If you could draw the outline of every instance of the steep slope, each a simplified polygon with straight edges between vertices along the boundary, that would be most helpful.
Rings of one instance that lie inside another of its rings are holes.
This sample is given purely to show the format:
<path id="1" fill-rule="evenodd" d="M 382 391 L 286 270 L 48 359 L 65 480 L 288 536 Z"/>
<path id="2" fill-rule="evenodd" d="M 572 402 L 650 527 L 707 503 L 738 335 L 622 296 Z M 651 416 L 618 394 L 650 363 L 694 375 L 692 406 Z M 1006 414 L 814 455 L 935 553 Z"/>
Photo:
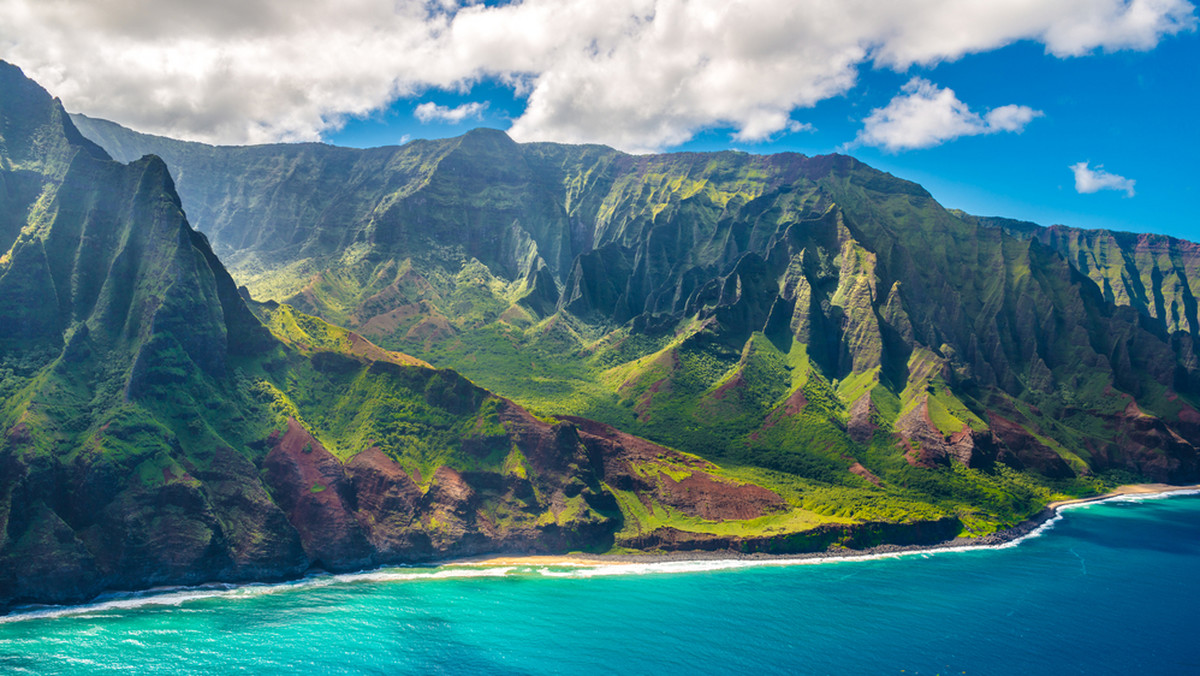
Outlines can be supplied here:
<path id="1" fill-rule="evenodd" d="M 202 236 L 189 226 L 164 161 L 151 155 L 123 165 L 80 136 L 57 102 L 9 64 L 0 63 L 0 215 L 7 228 L 0 264 L 0 610 L 16 603 L 80 602 L 103 590 L 218 580 L 258 580 L 295 576 L 313 567 L 333 570 L 495 551 L 554 551 L 660 547 L 790 551 L 891 541 L 928 542 L 958 534 L 963 525 L 949 510 L 917 502 L 900 514 L 817 512 L 793 479 L 762 486 L 753 478 L 585 419 L 541 419 L 449 370 L 379 347 L 357 334 L 280 304 L 248 302 Z"/>
<path id="2" fill-rule="evenodd" d="M 378 259 L 380 255 L 429 257 L 429 248 L 442 247 L 431 259 L 451 263 L 450 272 L 457 272 L 463 262 L 446 255 L 476 257 L 505 284 L 521 277 L 526 286 L 505 289 L 519 299 L 544 265 L 558 288 L 543 283 L 538 296 L 525 299 L 543 317 L 551 298 L 555 307 L 579 255 L 611 243 L 626 246 L 649 238 L 647 208 L 655 217 L 673 201 L 685 201 L 698 219 L 712 218 L 697 202 L 706 197 L 722 208 L 735 194 L 744 200 L 762 195 L 767 186 L 793 184 L 811 168 L 780 176 L 781 158 L 756 158 L 730 153 L 631 158 L 606 148 L 531 144 L 519 147 L 497 132 L 481 129 L 457 140 L 417 141 L 403 147 L 356 150 L 313 144 L 221 148 L 141 134 L 107 121 L 73 115 L 84 133 L 126 162 L 151 152 L 164 158 L 175 174 L 185 203 L 192 205 L 193 221 L 213 239 L 217 253 L 238 259 L 262 252 L 265 262 L 233 263 L 232 270 L 257 296 L 285 298 L 310 285 L 323 314 L 338 312 L 349 317 L 394 269 L 377 270 L 365 280 L 343 278 L 323 284 L 310 275 L 335 269 L 328 259 L 347 257 L 345 237 L 326 231 L 348 229 L 354 242 L 349 260 Z M 951 209 L 950 214 L 970 224 L 998 228 L 1019 239 L 1038 239 L 1096 282 L 1109 303 L 1128 305 L 1161 322 L 1168 332 L 1195 332 L 1192 288 L 1200 263 L 1193 243 L 1163 236 L 1053 226 L 1048 228 L 1011 219 L 976 217 Z M 604 291 L 572 285 L 563 299 L 587 313 L 588 296 Z M 685 237 L 659 253 L 676 263 L 696 254 Z M 411 242 L 390 234 L 377 243 L 372 234 L 379 227 L 416 230 L 418 238 Z M 379 217 L 419 191 L 421 207 L 391 214 L 386 225 Z M 586 266 L 608 264 L 620 275 L 624 264 L 609 255 L 579 261 Z M 472 231 L 458 228 L 466 209 L 475 211 L 481 223 Z M 302 241 L 303 255 L 283 249 Z M 425 232 L 430 219 L 449 223 Z M 669 238 L 658 234 L 659 246 Z"/>
<path id="3" fill-rule="evenodd" d="M 313 273 L 343 263 L 353 266 L 362 254 L 363 245 L 374 239 L 377 216 L 390 204 L 424 185 L 437 161 L 454 145 L 452 141 L 414 142 L 403 149 L 383 148 L 361 151 L 318 144 L 289 144 L 243 147 L 218 147 L 134 133 L 110 122 L 77 115 L 71 117 L 89 137 L 101 138 L 117 159 L 128 162 L 147 153 L 162 157 L 171 167 L 181 194 L 186 194 L 190 221 L 209 225 L 201 230 L 209 236 L 216 252 L 242 283 L 248 284 L 258 297 L 284 298 L 296 292 Z"/>
<path id="4" fill-rule="evenodd" d="M 857 485 L 879 481 L 954 496 L 960 489 L 928 488 L 929 472 L 913 474 L 911 467 L 988 468 L 996 460 L 1054 481 L 1103 473 L 1182 481 L 1196 475 L 1194 304 L 1190 289 L 1198 264 L 1192 244 L 1162 238 L 1050 228 L 945 211 L 921 188 L 845 157 L 755 156 L 735 153 L 629 156 L 602 147 L 513 143 L 499 132 L 479 130 L 457 139 L 359 153 L 424 154 L 422 180 L 385 196 L 348 185 L 341 224 L 311 219 L 286 223 L 314 256 L 276 259 L 274 270 L 244 274 L 254 292 L 286 297 L 308 311 L 349 324 L 382 343 L 461 369 L 481 382 L 537 407 L 595 417 L 708 457 Z M 265 192 L 248 192 L 196 221 L 202 229 L 227 233 L 239 214 L 292 181 L 289 177 Z M 245 186 L 246 167 L 231 162 L 229 173 L 184 185 L 184 196 L 200 204 L 215 185 L 226 196 Z M 342 242 L 355 231 L 354 257 L 317 242 Z M 995 473 L 976 479 L 1015 490 Z M 313 155 L 311 173 L 333 161 Z M 189 175 L 190 160 L 180 158 L 180 175 Z M 260 209 L 266 228 L 280 223 Z M 140 136 L 147 147 L 169 142 Z M 247 149 L 216 150 L 232 157 Z M 296 264 L 313 275 L 291 274 Z"/>
<path id="5" fill-rule="evenodd" d="M 956 212 L 964 220 L 1002 229 L 1016 237 L 1034 239 L 1063 255 L 1071 264 L 1095 282 L 1108 302 L 1135 308 L 1141 314 L 1152 319 L 1168 333 L 1185 332 L 1195 337 L 1200 331 L 1193 288 L 1200 280 L 1200 244 L 1161 235 L 1072 228 L 1058 225 L 1048 227 L 1007 219 L 978 217 Z"/>
<path id="6" fill-rule="evenodd" d="M 1102 236 L 946 211 L 922 188 L 843 156 L 751 155 L 735 152 L 629 156 L 604 147 L 514 143 L 499 131 L 478 130 L 458 138 L 368 151 L 274 147 L 206 150 L 229 160 L 224 174 L 196 174 L 186 152 L 179 159 L 183 200 L 207 211 L 197 224 L 231 249 L 258 230 L 278 232 L 291 248 L 249 245 L 233 254 L 262 266 L 232 269 L 254 292 L 349 326 L 377 343 L 453 369 L 537 412 L 595 419 L 718 464 L 731 477 L 766 487 L 820 519 L 858 522 L 954 519 L 964 533 L 983 534 L 1027 518 L 1055 495 L 1080 495 L 1130 480 L 1196 481 L 1200 422 L 1195 344 L 1188 312 L 1193 264 L 1191 246 L 1174 241 L 1159 253 L 1153 237 Z M 616 490 L 626 543 L 699 546 L 670 528 L 704 529 L 684 519 L 669 523 Z M 367 189 L 355 177 L 330 194 L 339 154 L 392 157 L 388 166 L 421 166 L 412 181 L 384 168 Z M 259 152 L 280 162 L 306 151 L 303 171 L 264 174 L 265 160 L 233 161 Z M 286 218 L 267 206 L 286 203 Z M 167 141 L 138 137 L 149 148 Z"/>
<path id="7" fill-rule="evenodd" d="M 416 141 L 405 146 L 355 150 L 311 143 L 252 147 L 217 147 L 137 133 L 108 121 L 73 115 L 82 132 L 125 162 L 152 153 L 164 158 L 177 178 L 184 201 L 192 206 L 193 221 L 212 238 L 218 253 L 240 258 L 262 251 L 270 261 L 263 267 L 232 265 L 238 279 L 257 281 L 250 288 L 257 296 L 286 298 L 309 283 L 308 273 L 330 270 L 328 258 L 344 256 L 344 237 L 324 231 L 349 229 L 358 244 L 372 238 L 368 225 L 384 212 L 435 182 L 435 188 L 422 193 L 417 214 L 392 214 L 391 222 L 403 229 L 409 220 L 444 220 L 451 224 L 423 234 L 438 234 L 392 255 L 423 256 L 435 242 L 482 261 L 503 281 L 511 281 L 540 257 L 561 289 L 581 254 L 616 243 L 626 247 L 649 237 L 650 220 L 673 202 L 687 201 L 698 219 L 712 218 L 696 202 L 706 197 L 722 208 L 732 196 L 747 199 L 762 195 L 767 186 L 794 184 L 798 177 L 816 178 L 811 167 L 780 176 L 781 158 L 756 158 L 735 153 L 629 157 L 606 148 L 513 143 L 497 131 L 479 130 L 458 139 Z M 1193 289 L 1199 260 L 1195 244 L 1165 236 L 1039 225 L 1005 218 L 979 217 L 951 209 L 951 215 L 970 224 L 998 228 L 1019 239 L 1038 239 L 1099 285 L 1107 301 L 1130 306 L 1161 322 L 1168 332 L 1195 332 Z M 473 209 L 486 223 L 472 232 L 459 229 L 461 211 Z M 683 260 L 694 253 L 685 238 L 660 255 Z M 576 300 L 602 290 L 573 287 L 568 292 Z M 372 257 L 392 247 L 371 240 Z M 304 241 L 302 256 L 282 248 Z M 505 239 L 506 248 L 494 248 L 497 236 Z M 505 233 L 514 223 L 526 233 Z M 445 263 L 447 250 L 432 257 Z M 441 195 L 440 203 L 429 204 L 432 195 Z M 620 272 L 621 262 L 607 259 Z M 597 265 L 604 256 L 582 264 Z"/>

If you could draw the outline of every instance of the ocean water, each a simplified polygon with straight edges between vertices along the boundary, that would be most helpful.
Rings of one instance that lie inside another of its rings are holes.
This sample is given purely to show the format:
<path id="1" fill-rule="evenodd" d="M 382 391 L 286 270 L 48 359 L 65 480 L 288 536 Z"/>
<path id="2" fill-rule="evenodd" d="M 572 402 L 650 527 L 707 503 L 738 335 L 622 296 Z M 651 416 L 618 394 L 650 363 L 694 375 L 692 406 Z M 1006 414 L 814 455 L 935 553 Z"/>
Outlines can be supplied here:
<path id="1" fill-rule="evenodd" d="M 656 674 L 1200 674 L 1200 494 L 1126 499 L 1071 508 L 1034 536 L 1007 547 L 792 565 L 751 565 L 746 562 L 695 562 L 602 567 L 396 568 L 354 575 L 316 577 L 294 583 L 113 597 L 87 607 L 37 610 L 0 619 L 0 673 L 68 674 L 229 673 L 380 674 L 546 674 L 569 673 Z"/>

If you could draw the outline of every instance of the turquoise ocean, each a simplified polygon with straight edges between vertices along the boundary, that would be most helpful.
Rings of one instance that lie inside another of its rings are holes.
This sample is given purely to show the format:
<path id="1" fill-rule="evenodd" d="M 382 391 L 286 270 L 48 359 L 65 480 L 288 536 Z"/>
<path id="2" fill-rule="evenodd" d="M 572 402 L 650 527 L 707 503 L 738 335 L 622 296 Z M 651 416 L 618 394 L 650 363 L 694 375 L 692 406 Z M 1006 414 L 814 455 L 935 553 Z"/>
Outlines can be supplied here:
<path id="1" fill-rule="evenodd" d="M 0 618 L 0 674 L 244 674 L 546 674 L 569 673 L 658 674 L 1200 674 L 1200 494 L 1168 497 L 1123 499 L 1072 507 L 1028 538 L 1000 547 L 784 565 L 742 561 L 675 562 L 600 567 L 389 568 L 360 574 L 312 577 L 286 584 L 163 591 L 148 595 L 115 595 L 84 607 L 36 609 Z"/>

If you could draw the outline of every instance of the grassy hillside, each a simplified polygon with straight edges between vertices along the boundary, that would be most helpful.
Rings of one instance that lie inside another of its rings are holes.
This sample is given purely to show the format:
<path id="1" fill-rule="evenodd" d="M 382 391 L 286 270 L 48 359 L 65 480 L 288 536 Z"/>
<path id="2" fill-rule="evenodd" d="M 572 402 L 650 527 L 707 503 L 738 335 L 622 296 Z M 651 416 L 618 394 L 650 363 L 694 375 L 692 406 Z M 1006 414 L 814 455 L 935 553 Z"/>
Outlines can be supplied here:
<path id="1" fill-rule="evenodd" d="M 735 152 L 629 156 L 604 147 L 514 143 L 500 132 L 479 130 L 456 139 L 361 151 L 310 146 L 221 150 L 137 136 L 141 148 L 176 150 L 181 193 L 199 228 L 234 255 L 233 274 L 257 296 L 289 301 L 299 309 L 350 327 L 379 344 L 452 369 L 544 416 L 573 415 L 598 420 L 718 464 L 738 476 L 754 478 L 817 514 L 865 519 L 954 514 L 972 532 L 986 532 L 1026 517 L 1055 496 L 1085 494 L 1131 480 L 1195 481 L 1200 437 L 1193 284 L 1198 259 L 1190 243 L 1154 237 L 1053 228 L 946 211 L 920 187 L 842 156 L 750 155 Z M 358 177 L 341 163 L 390 157 L 368 188 L 355 179 L 330 192 L 330 176 Z M 273 243 L 247 239 L 251 221 L 278 235 Z M 222 162 L 222 172 L 195 173 L 204 152 Z M 283 170 L 304 153 L 303 171 Z M 127 144 L 134 138 L 116 128 L 108 132 Z"/>

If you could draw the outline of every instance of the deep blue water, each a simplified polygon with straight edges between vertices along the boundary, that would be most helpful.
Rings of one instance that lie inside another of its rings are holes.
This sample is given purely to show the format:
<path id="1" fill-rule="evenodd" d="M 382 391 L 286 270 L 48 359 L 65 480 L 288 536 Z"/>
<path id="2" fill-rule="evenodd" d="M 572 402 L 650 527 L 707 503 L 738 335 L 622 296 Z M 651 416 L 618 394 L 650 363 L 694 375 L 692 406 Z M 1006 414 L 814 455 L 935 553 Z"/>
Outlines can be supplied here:
<path id="1" fill-rule="evenodd" d="M 1072 508 L 1041 534 L 1005 548 L 802 565 L 749 567 L 742 563 L 684 563 L 584 569 L 414 568 L 311 579 L 296 584 L 178 592 L 146 598 L 119 597 L 92 607 L 4 618 L 0 625 L 0 673 L 202 673 L 531 674 L 578 673 L 1049 674 L 1200 674 L 1200 495 L 1108 503 Z"/>

